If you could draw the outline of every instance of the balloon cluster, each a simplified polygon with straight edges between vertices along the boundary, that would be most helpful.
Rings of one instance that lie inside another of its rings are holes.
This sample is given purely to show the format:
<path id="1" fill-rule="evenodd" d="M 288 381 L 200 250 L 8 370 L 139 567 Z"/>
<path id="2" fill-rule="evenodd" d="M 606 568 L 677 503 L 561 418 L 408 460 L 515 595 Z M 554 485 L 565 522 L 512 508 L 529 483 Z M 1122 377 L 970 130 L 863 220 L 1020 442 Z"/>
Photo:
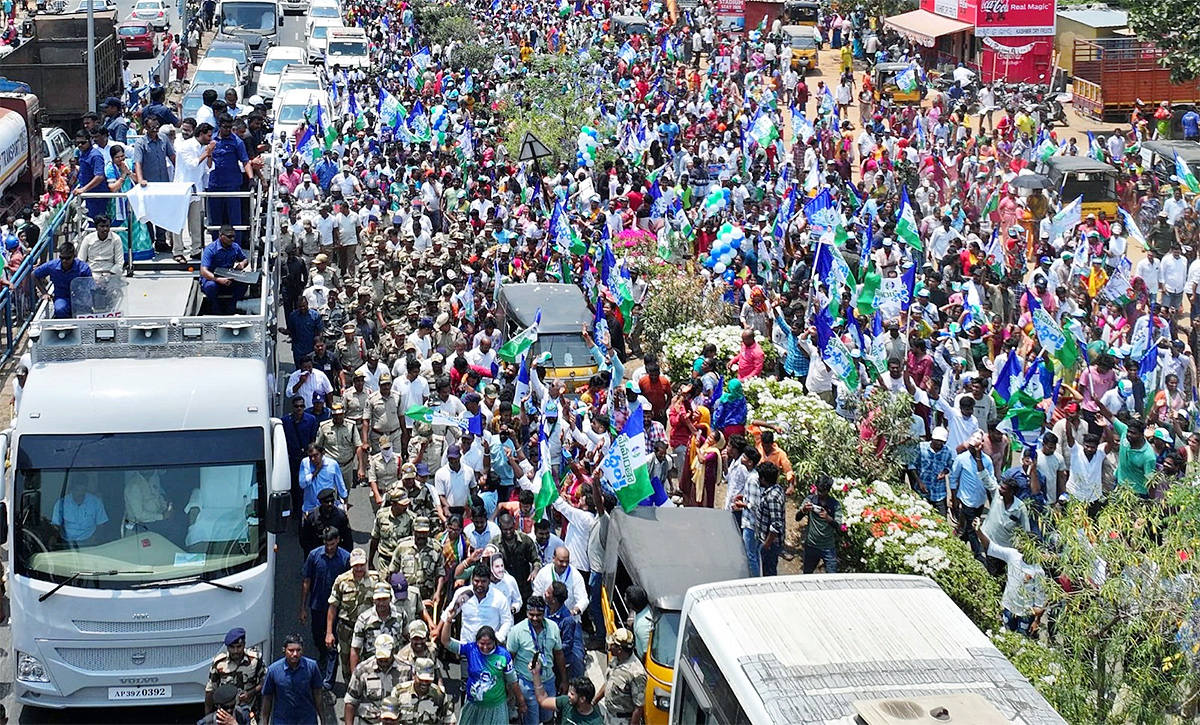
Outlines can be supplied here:
<path id="1" fill-rule="evenodd" d="M 741 227 L 726 223 L 720 228 L 715 242 L 709 253 L 701 256 L 701 263 L 712 270 L 717 274 L 723 274 L 732 263 L 736 255 L 746 241 L 746 237 Z"/>
<path id="2" fill-rule="evenodd" d="M 594 166 L 598 147 L 598 133 L 595 129 L 588 126 L 583 126 L 577 140 L 577 165 L 581 167 L 590 167 Z"/>

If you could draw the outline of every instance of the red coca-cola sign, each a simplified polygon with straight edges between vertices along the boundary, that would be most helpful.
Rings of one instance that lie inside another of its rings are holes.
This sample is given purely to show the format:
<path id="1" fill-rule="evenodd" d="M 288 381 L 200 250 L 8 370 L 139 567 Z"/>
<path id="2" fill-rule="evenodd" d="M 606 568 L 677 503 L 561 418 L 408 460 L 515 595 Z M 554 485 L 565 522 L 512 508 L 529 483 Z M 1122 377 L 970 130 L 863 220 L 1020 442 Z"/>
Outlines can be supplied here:
<path id="1" fill-rule="evenodd" d="M 975 36 L 980 37 L 1016 37 L 1053 36 L 1055 31 L 1056 0 L 980 0 L 975 20 Z"/>

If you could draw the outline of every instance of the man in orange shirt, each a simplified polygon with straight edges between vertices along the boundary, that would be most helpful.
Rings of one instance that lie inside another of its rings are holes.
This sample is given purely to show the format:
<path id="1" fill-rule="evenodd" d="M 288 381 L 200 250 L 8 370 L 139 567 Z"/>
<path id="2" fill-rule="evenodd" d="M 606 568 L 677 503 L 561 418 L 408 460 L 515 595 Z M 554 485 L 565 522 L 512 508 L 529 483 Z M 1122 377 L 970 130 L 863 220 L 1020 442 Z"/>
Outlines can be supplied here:
<path id="1" fill-rule="evenodd" d="M 783 449 L 775 444 L 775 425 L 763 421 L 755 420 L 747 427 L 747 432 L 757 440 L 757 447 L 761 455 L 761 462 L 769 462 L 777 466 L 787 485 L 787 495 L 791 496 L 794 492 L 794 473 L 791 463 Z"/>

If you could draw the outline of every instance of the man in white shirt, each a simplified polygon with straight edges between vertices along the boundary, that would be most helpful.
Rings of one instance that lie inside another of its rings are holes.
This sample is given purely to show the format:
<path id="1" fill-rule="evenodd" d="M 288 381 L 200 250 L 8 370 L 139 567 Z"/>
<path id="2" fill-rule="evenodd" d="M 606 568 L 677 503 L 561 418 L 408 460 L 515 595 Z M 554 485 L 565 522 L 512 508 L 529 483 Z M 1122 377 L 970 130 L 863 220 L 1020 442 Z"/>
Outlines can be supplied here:
<path id="1" fill-rule="evenodd" d="M 461 449 L 456 445 L 450 445 L 446 451 L 447 464 L 437 470 L 434 477 L 434 489 L 438 493 L 444 515 L 462 515 L 465 511 L 471 494 L 477 487 L 474 471 L 462 463 Z"/>
<path id="2" fill-rule="evenodd" d="M 1100 436 L 1092 433 L 1086 433 L 1081 440 L 1076 440 L 1074 430 L 1066 428 L 1067 445 L 1071 449 L 1070 470 L 1065 491 L 1073 498 L 1097 509 L 1099 500 L 1103 493 L 1102 477 L 1107 451 L 1105 445 L 1100 443 Z M 1097 416 L 1097 424 L 1103 427 L 1108 422 L 1105 418 Z"/>
<path id="3" fill-rule="evenodd" d="M 470 365 L 490 369 L 495 364 L 496 358 L 496 352 L 492 347 L 492 340 L 488 337 L 480 338 L 477 346 L 466 353 L 465 357 Z"/>
<path id="4" fill-rule="evenodd" d="M 337 224 L 337 219 L 331 214 L 332 208 L 327 204 L 320 209 L 320 215 L 316 221 L 317 230 L 319 235 L 321 251 L 329 256 L 334 256 L 333 250 L 335 243 L 335 231 Z"/>
<path id="5" fill-rule="evenodd" d="M 1178 312 L 1182 312 L 1183 293 L 1187 282 L 1187 261 L 1181 254 L 1181 250 L 1179 244 L 1173 244 L 1168 254 L 1160 261 L 1160 281 L 1162 289 L 1161 304 Z"/>
<path id="6" fill-rule="evenodd" d="M 460 588 L 454 594 L 451 600 L 452 604 L 443 616 L 443 627 L 447 627 L 458 614 L 462 614 L 461 629 L 458 639 L 464 642 L 474 642 L 476 634 L 481 627 L 490 626 L 495 630 L 498 641 L 506 641 L 509 629 L 513 626 L 513 618 L 509 600 L 491 581 L 492 577 L 487 565 L 481 562 L 472 570 L 471 584 Z"/>
<path id="7" fill-rule="evenodd" d="M 192 183 L 198 193 L 207 188 L 209 173 L 212 167 L 212 151 L 215 145 L 212 140 L 213 126 L 201 124 L 196 127 L 195 135 L 179 142 L 176 146 L 176 163 L 174 177 L 175 182 Z M 189 203 L 186 234 L 173 235 L 173 255 L 177 261 L 198 255 L 205 243 L 203 223 L 204 219 L 204 202 L 200 196 L 193 194 Z"/>
<path id="8" fill-rule="evenodd" d="M 567 503 L 560 497 L 552 504 L 568 521 L 565 536 L 565 545 L 570 553 L 570 561 L 576 562 L 576 568 L 588 566 L 588 543 L 592 528 L 596 523 L 597 517 L 592 511 L 586 510 L 592 503 L 589 496 L 581 497 L 581 505 L 585 508 L 577 508 Z M 580 572 L 585 575 L 590 572 Z"/>
<path id="9" fill-rule="evenodd" d="M 300 367 L 290 375 L 287 384 L 287 391 L 289 396 L 299 396 L 304 398 L 307 407 L 313 407 L 313 400 L 317 397 L 323 398 L 328 406 L 333 388 L 328 378 L 323 371 L 315 369 L 312 355 L 307 355 L 300 361 Z"/>
<path id="10" fill-rule="evenodd" d="M 1134 271 L 1135 276 L 1141 277 L 1144 282 L 1151 301 L 1156 300 L 1160 285 L 1161 267 L 1161 261 L 1157 258 L 1152 248 L 1145 249 L 1146 257 L 1138 262 Z"/>
<path id="11" fill-rule="evenodd" d="M 587 608 L 589 600 L 585 578 L 576 568 L 571 566 L 571 556 L 569 550 L 563 545 L 554 550 L 553 561 L 540 569 L 535 576 L 532 585 L 532 592 L 543 596 L 555 580 L 566 584 L 568 594 L 566 605 L 577 620 Z"/>
<path id="12" fill-rule="evenodd" d="M 119 235 L 110 232 L 111 222 L 107 215 L 102 214 L 94 218 L 95 230 L 85 235 L 79 245 L 78 260 L 87 263 L 91 268 L 95 277 L 102 278 L 122 275 L 124 260 L 124 249 Z"/>
<path id="13" fill-rule="evenodd" d="M 982 433 L 974 414 L 976 399 L 971 394 L 963 394 L 957 400 L 957 408 L 951 406 L 944 397 L 939 397 L 934 407 L 943 413 L 946 419 L 948 434 L 947 445 L 956 455 L 966 450 L 969 442 L 976 434 Z"/>

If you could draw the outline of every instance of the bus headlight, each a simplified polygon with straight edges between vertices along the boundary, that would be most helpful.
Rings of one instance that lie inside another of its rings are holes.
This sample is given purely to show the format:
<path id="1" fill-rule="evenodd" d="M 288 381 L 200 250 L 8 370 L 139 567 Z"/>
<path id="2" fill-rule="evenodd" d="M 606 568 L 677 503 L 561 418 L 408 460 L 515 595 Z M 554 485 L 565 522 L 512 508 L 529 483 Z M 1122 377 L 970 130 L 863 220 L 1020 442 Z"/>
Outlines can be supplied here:
<path id="1" fill-rule="evenodd" d="M 43 664 L 36 658 L 23 652 L 17 651 L 18 659 L 16 671 L 16 677 L 19 681 L 35 683 L 49 683 L 50 679 Z"/>
<path id="2" fill-rule="evenodd" d="M 653 693 L 653 703 L 656 708 L 665 712 L 670 710 L 671 693 L 655 686 Z"/>

